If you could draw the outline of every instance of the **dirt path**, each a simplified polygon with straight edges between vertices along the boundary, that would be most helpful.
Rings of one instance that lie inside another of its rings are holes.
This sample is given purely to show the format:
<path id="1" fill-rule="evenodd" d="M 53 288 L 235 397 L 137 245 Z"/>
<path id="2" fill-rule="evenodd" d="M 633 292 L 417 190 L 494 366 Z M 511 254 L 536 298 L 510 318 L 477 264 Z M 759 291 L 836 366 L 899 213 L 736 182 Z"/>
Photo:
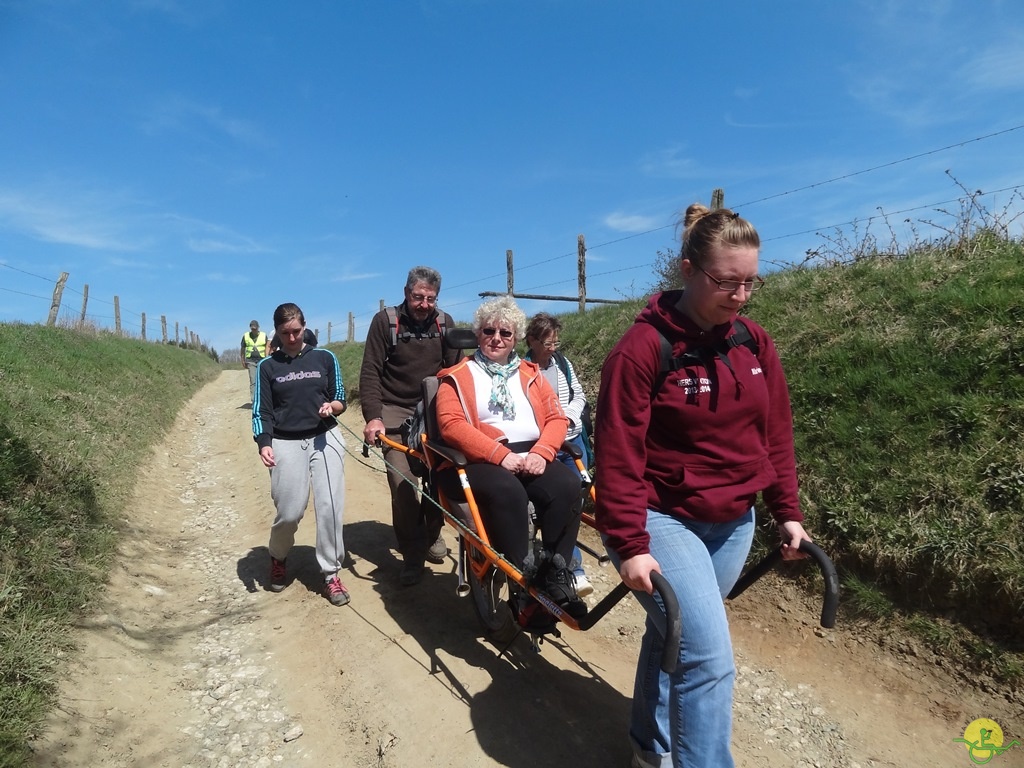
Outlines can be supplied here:
<path id="1" fill-rule="evenodd" d="M 135 502 L 124 514 L 124 542 L 107 591 L 79 631 L 82 648 L 61 691 L 61 705 L 36 747 L 39 766 L 379 766 L 514 766 L 574 765 L 624 767 L 629 759 L 625 733 L 642 613 L 629 598 L 588 633 L 567 632 L 535 654 L 521 635 L 504 656 L 481 638 L 471 604 L 456 597 L 455 559 L 436 567 L 415 589 L 398 586 L 399 561 L 392 548 L 387 491 L 379 460 L 364 461 L 350 432 L 346 476 L 346 542 L 350 558 L 344 579 L 353 594 L 350 606 L 335 609 L 319 596 L 310 519 L 303 523 L 289 566 L 298 579 L 279 595 L 262 589 L 269 560 L 265 546 L 272 514 L 268 477 L 259 464 L 250 433 L 245 372 L 226 371 L 187 405 L 169 436 L 143 466 Z M 966 747 L 953 742 L 975 718 L 988 717 L 1019 738 L 1024 726 L 1020 705 L 965 689 L 920 658 L 890 655 L 842 626 L 828 632 L 815 627 L 816 608 L 783 585 L 761 582 L 730 606 L 739 668 L 734 743 L 740 768 L 972 766 Z M 1024 767 L 1024 747 L 993 758 L 992 768 Z M 613 575 L 590 562 L 587 570 L 600 595 L 610 589 Z M 362 424 L 353 412 L 344 423 L 357 434 Z M 456 541 L 449 527 L 445 535 L 452 551 Z"/>

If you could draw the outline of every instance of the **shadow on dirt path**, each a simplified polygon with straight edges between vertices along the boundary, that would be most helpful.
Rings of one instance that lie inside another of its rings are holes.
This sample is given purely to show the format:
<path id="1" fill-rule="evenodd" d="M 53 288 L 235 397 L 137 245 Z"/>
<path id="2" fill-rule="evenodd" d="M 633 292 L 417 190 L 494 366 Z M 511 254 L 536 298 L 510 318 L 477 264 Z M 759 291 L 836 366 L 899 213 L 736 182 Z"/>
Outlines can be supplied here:
<path id="1" fill-rule="evenodd" d="M 77 629 L 82 651 L 69 665 L 59 704 L 36 748 L 38 766 L 338 766 L 509 766 L 516 768 L 566 764 L 623 768 L 629 763 L 626 726 L 643 613 L 629 597 L 587 633 L 567 631 L 534 653 L 523 635 L 504 652 L 483 640 L 470 601 L 457 598 L 454 553 L 414 588 L 400 587 L 381 458 L 359 456 L 357 408 L 343 417 L 350 452 L 346 460 L 346 583 L 353 597 L 349 607 L 332 608 L 322 596 L 313 550 L 312 514 L 302 525 L 288 567 L 293 580 L 280 595 L 267 591 L 267 535 L 273 513 L 267 473 L 259 463 L 244 408 L 248 376 L 242 371 L 226 371 L 188 403 L 164 442 L 145 462 L 132 508 L 125 510 L 119 556 L 106 591 Z M 1009 736 L 1021 737 L 1021 706 L 959 685 L 920 659 L 889 655 L 842 624 L 828 632 L 814 626 L 819 608 L 785 581 L 765 579 L 730 606 L 738 663 L 734 743 L 739 768 L 914 766 L 970 766 L 967 750 L 953 742 L 976 717 L 993 718 Z M 614 573 L 588 565 L 599 596 L 612 588 Z M 993 768 L 1024 766 L 1024 749 L 992 759 Z M 444 536 L 453 551 L 457 541 L 448 527 Z"/>

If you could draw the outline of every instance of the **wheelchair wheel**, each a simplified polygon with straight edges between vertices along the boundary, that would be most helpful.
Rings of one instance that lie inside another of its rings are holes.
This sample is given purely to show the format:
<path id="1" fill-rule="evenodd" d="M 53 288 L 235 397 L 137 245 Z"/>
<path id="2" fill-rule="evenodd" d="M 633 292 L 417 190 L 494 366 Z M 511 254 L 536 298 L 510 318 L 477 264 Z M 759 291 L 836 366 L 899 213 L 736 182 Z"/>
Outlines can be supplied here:
<path id="1" fill-rule="evenodd" d="M 483 579 L 478 579 L 472 571 L 467 574 L 474 607 L 488 639 L 499 644 L 511 642 L 519 630 L 508 602 L 510 594 L 507 576 L 500 569 L 492 567 L 484 575 Z M 473 558 L 483 557 L 478 553 L 472 553 Z"/>

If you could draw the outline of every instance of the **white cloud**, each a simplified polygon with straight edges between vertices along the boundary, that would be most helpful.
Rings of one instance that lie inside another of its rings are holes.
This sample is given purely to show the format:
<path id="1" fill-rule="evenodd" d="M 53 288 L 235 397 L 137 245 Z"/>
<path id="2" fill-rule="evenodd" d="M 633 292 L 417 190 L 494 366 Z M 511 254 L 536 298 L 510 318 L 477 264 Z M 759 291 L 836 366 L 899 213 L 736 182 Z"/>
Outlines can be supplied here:
<path id="1" fill-rule="evenodd" d="M 975 88 L 990 90 L 1024 90 L 1024 40 L 1018 36 L 1013 39 L 994 44 L 982 51 L 973 59 L 965 63 L 959 70 L 959 79 L 965 84 Z"/>
<path id="2" fill-rule="evenodd" d="M 635 233 L 648 231 L 659 227 L 663 222 L 651 216 L 647 216 L 636 214 L 629 214 L 617 211 L 604 217 L 603 222 L 607 227 L 613 230 L 623 232 Z"/>
<path id="3" fill-rule="evenodd" d="M 695 176 L 697 172 L 693 159 L 683 154 L 683 147 L 676 145 L 648 153 L 641 158 L 640 165 L 642 171 L 646 174 L 658 177 L 678 178 Z"/>
<path id="4" fill-rule="evenodd" d="M 244 235 L 219 225 L 175 214 L 160 214 L 144 209 L 145 203 L 119 191 L 93 190 L 83 191 L 66 184 L 51 184 L 27 190 L 0 189 L 0 233 L 5 230 L 39 241 L 110 253 L 148 253 L 167 245 L 184 246 L 194 253 L 252 254 L 270 252 L 269 248 Z M 114 266 L 137 267 L 139 263 L 129 259 Z"/>
<path id="5" fill-rule="evenodd" d="M 41 241 L 75 246 L 95 250 L 118 251 L 137 251 L 145 246 L 144 240 L 128 235 L 124 221 L 110 208 L 118 206 L 118 200 L 102 203 L 95 194 L 32 192 L 0 190 L 0 227 L 11 230 Z"/>
<path id="6" fill-rule="evenodd" d="M 363 273 L 359 273 L 345 274 L 334 278 L 334 282 L 342 282 L 340 283 L 354 282 L 382 277 L 384 273 L 374 272 L 365 272 Z"/>
<path id="7" fill-rule="evenodd" d="M 208 128 L 217 133 L 225 135 L 241 143 L 252 146 L 267 146 L 270 142 L 255 123 L 226 114 L 218 105 L 204 104 L 181 96 L 173 95 L 165 98 L 154 106 L 143 122 L 143 129 L 153 134 L 168 132 L 190 134 L 205 133 Z"/>
<path id="8" fill-rule="evenodd" d="M 232 254 L 245 253 L 249 254 L 262 252 L 266 250 L 245 237 L 234 242 L 229 242 L 225 240 L 212 238 L 186 238 L 186 244 L 189 250 L 198 253 L 228 253 Z"/>
<path id="9" fill-rule="evenodd" d="M 174 214 L 163 214 L 155 218 L 165 223 L 162 228 L 167 236 L 176 236 L 181 238 L 187 248 L 194 253 L 209 254 L 213 253 L 244 254 L 267 253 L 273 250 L 249 237 L 223 226 L 198 219 Z"/>
<path id="10" fill-rule="evenodd" d="M 209 282 L 217 282 L 235 284 L 247 284 L 250 280 L 249 275 L 238 273 L 209 273 L 205 275 L 205 280 Z"/>
<path id="11" fill-rule="evenodd" d="M 910 126 L 922 126 L 952 122 L 989 104 L 989 94 L 998 91 L 1018 91 L 1024 88 L 1024 36 L 1018 26 L 1008 23 L 1000 2 L 981 2 L 966 5 L 949 2 L 909 3 L 892 0 L 867 1 L 862 18 L 869 21 L 861 47 L 865 55 L 845 64 L 851 95 L 869 109 Z"/>

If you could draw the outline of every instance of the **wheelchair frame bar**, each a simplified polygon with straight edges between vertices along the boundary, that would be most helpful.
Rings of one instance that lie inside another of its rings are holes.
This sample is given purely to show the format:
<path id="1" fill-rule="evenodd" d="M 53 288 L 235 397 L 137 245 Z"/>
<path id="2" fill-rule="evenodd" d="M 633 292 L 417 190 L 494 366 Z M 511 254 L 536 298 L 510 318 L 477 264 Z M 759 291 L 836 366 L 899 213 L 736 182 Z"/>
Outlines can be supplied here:
<path id="1" fill-rule="evenodd" d="M 621 582 L 583 617 L 578 620 L 563 610 L 543 591 L 528 583 L 522 571 L 491 546 L 465 471 L 465 459 L 454 462 L 477 531 L 473 531 L 469 526 L 447 509 L 445 503 L 439 504 L 444 520 L 461 534 L 469 547 L 481 553 L 484 559 L 466 558 L 476 578 L 482 579 L 490 567 L 496 567 L 517 584 L 559 621 L 572 629 L 583 631 L 590 629 L 631 591 Z M 667 672 L 677 664 L 681 624 L 677 600 L 667 581 L 659 574 L 652 574 L 652 580 L 666 607 L 666 621 L 667 633 L 662 665 Z M 415 457 L 432 469 L 430 459 L 422 453 L 390 438 L 386 435 L 378 435 L 378 443 Z M 461 458 L 455 452 L 432 441 L 424 434 L 421 438 L 422 444 L 435 453 L 450 460 Z M 584 520 L 593 526 L 594 518 L 588 513 L 583 513 Z M 451 503 L 438 488 L 438 496 L 446 503 Z M 591 484 L 589 491 L 593 499 L 594 492 Z M 578 463 L 581 457 L 574 456 Z"/>

